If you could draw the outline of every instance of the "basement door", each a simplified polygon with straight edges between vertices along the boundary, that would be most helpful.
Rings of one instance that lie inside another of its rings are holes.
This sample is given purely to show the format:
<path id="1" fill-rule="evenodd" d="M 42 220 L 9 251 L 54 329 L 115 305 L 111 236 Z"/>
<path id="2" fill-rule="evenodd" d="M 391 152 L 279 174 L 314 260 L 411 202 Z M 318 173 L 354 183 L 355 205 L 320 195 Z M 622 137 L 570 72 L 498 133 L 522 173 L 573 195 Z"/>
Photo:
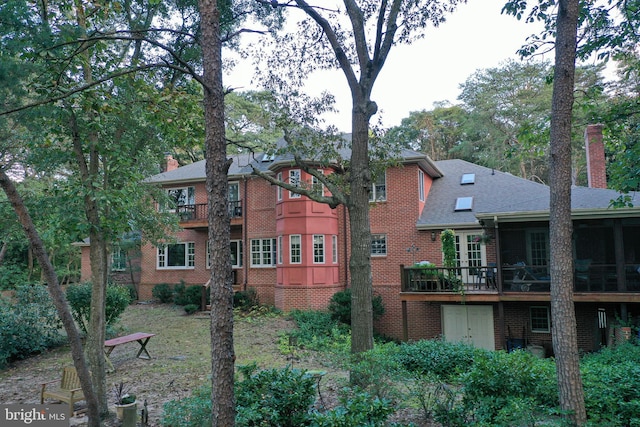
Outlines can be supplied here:
<path id="1" fill-rule="evenodd" d="M 443 334 L 445 340 L 451 342 L 465 342 L 479 348 L 490 350 L 495 350 L 494 322 L 493 315 L 493 307 L 482 305 L 442 305 L 442 312 Z"/>

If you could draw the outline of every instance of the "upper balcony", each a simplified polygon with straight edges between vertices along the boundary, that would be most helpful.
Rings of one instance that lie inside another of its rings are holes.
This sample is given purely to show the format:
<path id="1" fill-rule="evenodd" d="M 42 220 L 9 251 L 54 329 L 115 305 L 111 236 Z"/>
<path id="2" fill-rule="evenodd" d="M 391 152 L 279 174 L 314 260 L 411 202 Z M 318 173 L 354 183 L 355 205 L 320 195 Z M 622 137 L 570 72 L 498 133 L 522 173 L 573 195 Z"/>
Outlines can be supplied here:
<path id="1" fill-rule="evenodd" d="M 175 212 L 180 218 L 180 225 L 184 228 L 200 228 L 208 226 L 208 204 L 190 204 L 188 205 L 180 205 L 176 207 Z M 243 215 L 242 201 L 230 201 L 228 204 L 228 211 L 231 222 L 232 225 L 241 224 L 241 220 Z"/>
<path id="2" fill-rule="evenodd" d="M 548 266 L 528 266 L 520 263 L 513 265 L 445 268 L 432 265 L 427 267 L 401 267 L 401 292 L 403 300 L 428 301 L 519 301 L 550 301 L 550 275 Z M 616 265 L 590 265 L 585 267 L 577 260 L 574 275 L 574 300 L 578 302 L 596 301 L 601 302 L 640 302 L 640 269 L 637 265 L 625 264 L 620 281 Z"/>

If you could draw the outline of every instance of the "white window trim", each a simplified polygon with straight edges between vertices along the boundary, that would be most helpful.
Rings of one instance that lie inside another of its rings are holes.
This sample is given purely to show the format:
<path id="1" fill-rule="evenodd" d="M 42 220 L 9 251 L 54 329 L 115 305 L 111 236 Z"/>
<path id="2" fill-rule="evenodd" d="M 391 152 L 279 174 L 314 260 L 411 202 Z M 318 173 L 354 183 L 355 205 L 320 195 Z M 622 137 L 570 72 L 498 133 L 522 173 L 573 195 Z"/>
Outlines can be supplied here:
<path id="1" fill-rule="evenodd" d="M 418 174 L 419 194 L 419 200 L 423 202 L 425 201 L 425 185 L 424 181 L 425 179 L 425 175 L 423 171 L 419 169 Z"/>
<path id="2" fill-rule="evenodd" d="M 301 174 L 301 170 L 299 169 L 293 169 L 289 170 L 289 184 L 298 187 L 300 186 Z M 301 198 L 301 195 L 293 192 L 289 191 L 289 198 Z"/>
<path id="3" fill-rule="evenodd" d="M 195 204 L 195 186 L 186 186 L 184 187 L 179 187 L 165 188 L 166 193 L 171 202 L 173 202 L 173 198 L 169 197 L 169 192 L 173 191 L 180 190 L 186 191 L 187 196 L 187 203 L 183 205 L 176 205 L 175 207 L 163 206 L 162 209 L 163 211 L 174 212 L 178 212 L 178 207 L 183 206 L 187 206 Z M 192 189 L 193 200 L 189 201 L 189 189 Z"/>
<path id="4" fill-rule="evenodd" d="M 294 235 L 289 235 L 289 264 L 302 264 L 302 236 L 298 234 Z M 297 243 L 298 247 L 297 246 L 299 260 L 294 261 L 294 240 L 298 239 Z"/>
<path id="5" fill-rule="evenodd" d="M 371 236 L 372 240 L 371 251 L 371 256 L 374 257 L 386 257 L 388 253 L 388 249 L 387 235 L 382 233 L 372 233 Z M 384 254 L 378 253 L 374 253 L 373 250 L 373 241 L 376 240 L 383 240 L 384 238 L 385 250 Z M 374 238 L 374 236 L 379 236 L 379 238 Z"/>
<path id="6" fill-rule="evenodd" d="M 278 201 L 282 201 L 283 197 L 283 189 L 281 186 L 277 186 L 277 199 Z M 277 180 L 281 182 L 283 177 L 282 172 L 279 172 L 277 175 Z"/>
<path id="7" fill-rule="evenodd" d="M 332 262 L 335 264 L 339 263 L 338 262 L 338 236 L 336 235 L 332 235 Z"/>
<path id="8" fill-rule="evenodd" d="M 180 270 L 195 269 L 195 242 L 179 242 L 175 243 L 161 245 L 157 247 L 156 256 L 156 268 L 160 270 Z M 173 245 L 183 245 L 185 248 L 185 266 L 166 266 L 168 259 L 168 248 Z M 161 259 L 163 260 L 164 266 L 161 266 Z M 163 250 L 163 253 L 160 251 Z"/>
<path id="9" fill-rule="evenodd" d="M 383 183 L 381 182 L 377 182 L 377 180 L 371 183 L 371 191 L 369 197 L 369 202 L 373 203 L 374 202 L 382 202 L 387 200 L 386 193 L 387 195 L 387 191 L 386 184 L 387 183 L 386 176 L 386 171 L 384 171 L 382 175 L 384 186 L 385 187 L 384 196 L 379 198 L 376 189 L 376 184 L 380 185 Z M 380 179 L 380 177 L 377 178 Z"/>
<path id="10" fill-rule="evenodd" d="M 259 238 L 257 239 L 251 239 L 250 244 L 250 266 L 253 268 L 271 268 L 275 267 L 275 263 L 277 259 L 277 251 L 276 247 L 277 243 L 276 238 Z M 264 260 L 266 253 L 263 249 L 265 241 L 269 241 L 270 251 L 271 263 L 268 264 L 264 263 Z M 260 263 L 254 263 L 254 246 L 254 242 L 259 242 L 259 251 Z"/>
<path id="11" fill-rule="evenodd" d="M 325 235 L 313 235 L 313 264 L 325 264 Z M 319 241 L 317 246 L 316 242 L 317 237 Z"/>
<path id="12" fill-rule="evenodd" d="M 122 272 L 127 270 L 127 251 L 122 249 L 118 244 L 114 244 L 112 248 L 110 267 L 111 265 L 111 271 Z M 116 263 L 116 255 L 119 254 L 118 258 L 124 258 L 124 267 L 115 267 Z"/>
<path id="13" fill-rule="evenodd" d="M 277 249 L 277 253 L 278 259 L 277 263 L 279 264 L 283 264 L 283 236 L 281 235 L 278 236 Z"/>
<path id="14" fill-rule="evenodd" d="M 531 326 L 530 329 L 532 333 L 550 333 L 551 331 L 551 323 L 550 312 L 549 307 L 545 306 L 531 306 L 529 310 L 530 311 L 529 316 L 529 321 Z M 547 320 L 547 328 L 545 329 L 534 329 L 533 326 L 532 315 L 531 310 L 533 309 L 542 309 L 546 310 Z"/>

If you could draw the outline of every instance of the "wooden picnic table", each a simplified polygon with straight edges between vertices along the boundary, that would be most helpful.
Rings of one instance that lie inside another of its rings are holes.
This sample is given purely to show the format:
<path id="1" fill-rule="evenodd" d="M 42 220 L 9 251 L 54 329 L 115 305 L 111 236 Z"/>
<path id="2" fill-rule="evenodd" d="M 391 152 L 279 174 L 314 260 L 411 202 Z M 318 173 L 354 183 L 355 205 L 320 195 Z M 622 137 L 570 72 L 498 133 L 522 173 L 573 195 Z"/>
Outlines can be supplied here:
<path id="1" fill-rule="evenodd" d="M 149 360 L 151 357 L 146 347 L 146 346 L 151 337 L 155 336 L 155 334 L 139 332 L 119 337 L 104 341 L 106 360 L 112 370 L 116 370 L 109 358 L 111 353 L 116 346 L 127 343 L 136 341 L 140 344 L 140 348 L 136 356 L 138 358 Z"/>

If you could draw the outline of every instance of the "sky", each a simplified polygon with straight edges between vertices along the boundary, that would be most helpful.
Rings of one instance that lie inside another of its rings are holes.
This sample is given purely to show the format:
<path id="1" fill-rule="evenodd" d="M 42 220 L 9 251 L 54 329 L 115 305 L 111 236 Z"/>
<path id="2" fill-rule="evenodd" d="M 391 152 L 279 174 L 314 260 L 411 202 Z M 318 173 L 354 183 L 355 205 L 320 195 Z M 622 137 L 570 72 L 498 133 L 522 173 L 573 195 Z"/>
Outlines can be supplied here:
<path id="1" fill-rule="evenodd" d="M 413 111 L 431 110 L 434 102 L 445 101 L 456 103 L 460 90 L 459 85 L 463 83 L 477 70 L 498 67 L 510 58 L 519 60 L 516 51 L 525 43 L 526 37 L 539 31 L 540 26 L 525 23 L 509 15 L 500 14 L 506 0 L 468 0 L 467 4 L 460 5 L 456 11 L 448 17 L 446 22 L 437 28 L 429 27 L 424 39 L 410 45 L 394 46 L 374 87 L 372 98 L 378 105 L 378 113 L 372 119 L 373 124 L 379 117 L 384 127 L 396 126 Z M 325 116 L 326 123 L 336 125 L 340 131 L 350 132 L 351 100 L 346 80 L 341 71 L 322 72 L 309 77 L 306 89 L 311 94 L 318 94 L 326 89 L 335 96 L 338 113 Z M 224 85 L 250 90 L 251 63 L 237 65 L 232 74 L 225 76 Z"/>

